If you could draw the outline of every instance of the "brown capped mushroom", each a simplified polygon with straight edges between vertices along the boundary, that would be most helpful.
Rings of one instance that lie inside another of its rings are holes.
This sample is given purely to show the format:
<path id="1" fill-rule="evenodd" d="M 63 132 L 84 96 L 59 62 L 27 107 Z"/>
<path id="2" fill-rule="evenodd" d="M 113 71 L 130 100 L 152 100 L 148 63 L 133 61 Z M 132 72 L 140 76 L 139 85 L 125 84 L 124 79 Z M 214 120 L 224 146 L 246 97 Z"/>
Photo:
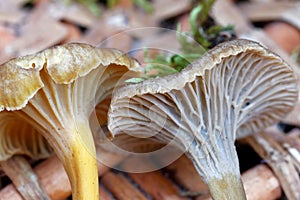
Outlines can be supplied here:
<path id="1" fill-rule="evenodd" d="M 43 189 L 40 185 L 39 181 L 36 175 L 33 171 L 30 165 L 24 156 L 28 157 L 34 160 L 45 158 L 51 155 L 51 149 L 46 141 L 40 133 L 31 125 L 25 121 L 19 116 L 8 111 L 4 111 L 0 113 L 0 165 L 5 173 L 12 181 L 20 193 L 23 197 L 23 198 L 32 200 L 39 199 L 50 199 Z"/>
<path id="2" fill-rule="evenodd" d="M 295 74 L 289 66 L 278 56 L 272 53 L 256 43 L 246 40 L 236 40 L 221 44 L 210 50 L 198 60 L 192 63 L 179 73 L 126 86 L 115 91 L 112 99 L 108 116 L 108 128 L 115 135 L 126 133 L 141 135 L 155 135 L 158 140 L 167 142 L 171 140 L 176 141 L 179 147 L 185 150 L 193 162 L 199 174 L 208 185 L 213 199 L 222 200 L 237 200 L 246 199 L 240 176 L 238 159 L 234 144 L 235 139 L 254 133 L 276 122 L 293 108 L 298 94 Z"/>
<path id="3" fill-rule="evenodd" d="M 37 54 L 14 59 L 0 66 L 0 110 L 17 111 L 22 113 L 27 119 L 43 129 L 42 134 L 49 143 L 63 164 L 71 183 L 73 199 L 85 199 L 90 200 L 99 199 L 98 194 L 98 183 L 96 153 L 91 130 L 89 124 L 89 117 L 96 104 L 109 95 L 110 89 L 115 83 L 107 80 L 115 77 L 115 74 L 126 73 L 129 69 L 136 70 L 139 65 L 132 59 L 118 50 L 95 48 L 85 44 L 67 44 L 48 49 Z"/>

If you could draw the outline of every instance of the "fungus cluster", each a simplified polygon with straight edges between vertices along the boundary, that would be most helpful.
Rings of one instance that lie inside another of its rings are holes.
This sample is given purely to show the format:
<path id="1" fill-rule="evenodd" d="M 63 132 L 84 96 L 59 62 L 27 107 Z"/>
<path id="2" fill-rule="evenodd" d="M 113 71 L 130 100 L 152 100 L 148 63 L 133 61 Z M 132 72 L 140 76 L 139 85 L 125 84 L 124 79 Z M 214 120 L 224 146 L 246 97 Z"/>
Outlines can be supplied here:
<path id="1" fill-rule="evenodd" d="M 125 134 L 154 138 L 165 143 L 172 141 L 191 158 L 199 174 L 207 184 L 214 199 L 222 200 L 226 199 L 235 200 L 246 199 L 240 176 L 238 159 L 234 144 L 235 139 L 252 134 L 276 122 L 292 109 L 298 97 L 296 78 L 291 68 L 278 56 L 270 52 L 255 42 L 244 40 L 236 40 L 216 46 L 179 73 L 160 78 L 151 79 L 140 83 L 115 88 L 120 79 L 128 72 L 138 74 L 141 70 L 138 63 L 118 50 L 97 48 L 84 44 L 67 44 L 51 48 L 36 54 L 10 60 L 0 66 L 0 141 L 1 145 L 0 154 L 1 165 L 14 155 L 24 155 L 36 158 L 47 157 L 53 150 L 62 162 L 71 182 L 73 199 L 99 199 L 98 179 L 95 143 L 90 124 L 90 116 L 95 108 L 98 115 L 99 125 L 104 125 L 108 121 L 108 128 L 116 139 L 116 143 L 131 149 L 138 149 L 141 153 L 146 151 L 138 145 L 150 145 L 154 150 L 162 145 L 141 140 L 128 138 Z"/>
<path id="2" fill-rule="evenodd" d="M 220 200 L 240 200 L 246 198 L 240 176 L 238 159 L 234 144 L 235 139 L 254 133 L 276 122 L 292 109 L 298 97 L 296 78 L 291 68 L 278 56 L 270 52 L 255 42 L 244 40 L 236 40 L 221 44 L 210 50 L 199 59 L 192 63 L 179 73 L 160 78 L 150 79 L 143 82 L 126 86 L 115 91 L 112 99 L 108 116 L 108 128 L 115 136 L 127 133 L 134 135 L 153 136 L 154 132 L 157 140 L 165 142 L 176 141 L 178 147 L 183 149 L 192 160 L 199 174 L 208 185 L 213 199 Z"/>

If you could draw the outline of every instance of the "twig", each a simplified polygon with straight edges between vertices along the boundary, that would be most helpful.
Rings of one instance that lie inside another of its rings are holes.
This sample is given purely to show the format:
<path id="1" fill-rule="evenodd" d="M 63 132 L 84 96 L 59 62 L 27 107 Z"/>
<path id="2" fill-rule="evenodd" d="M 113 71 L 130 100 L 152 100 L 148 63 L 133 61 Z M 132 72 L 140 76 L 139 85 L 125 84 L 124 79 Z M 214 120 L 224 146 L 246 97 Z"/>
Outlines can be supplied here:
<path id="1" fill-rule="evenodd" d="M 280 184 L 278 180 L 274 174 L 271 169 L 264 164 L 260 164 L 248 170 L 242 174 L 242 180 L 245 188 L 246 194 L 248 200 L 274 200 L 280 197 L 282 193 L 281 192 Z M 190 192 L 198 193 L 203 195 L 195 196 L 197 200 L 208 200 L 208 190 L 204 183 L 198 175 L 191 161 L 184 156 L 179 159 L 166 168 L 174 173 L 174 177 L 176 181 Z"/>
<path id="2" fill-rule="evenodd" d="M 33 200 L 34 199 L 41 199 L 45 200 L 50 199 L 47 195 L 44 190 L 40 185 L 38 177 L 36 176 L 27 160 L 22 156 L 18 156 L 16 155 L 4 161 L 1 161 L 0 164 L 2 168 L 7 175 L 12 181 L 17 189 L 25 199 L 29 199 Z"/>
<path id="3" fill-rule="evenodd" d="M 293 158 L 284 150 L 280 144 L 276 142 L 273 138 L 266 134 L 262 132 L 249 137 L 245 139 L 254 149 L 266 162 L 273 170 L 276 175 L 280 181 L 282 187 L 284 191 L 286 196 L 291 200 L 296 200 L 300 199 L 300 178 L 298 173 L 293 163 Z"/>
<path id="4" fill-rule="evenodd" d="M 52 200 L 58 200 L 65 199 L 71 195 L 71 187 L 66 173 L 62 165 L 59 160 L 55 157 L 51 157 L 34 168 L 34 170 L 38 177 L 42 186 Z M 0 192 L 0 200 L 23 200 L 23 199 L 16 189 L 13 184 L 10 184 L 4 188 Z M 107 153 L 103 155 L 106 159 L 110 158 L 113 160 L 109 163 L 118 163 L 121 159 L 121 157 L 114 154 Z M 109 170 L 109 168 L 103 164 L 98 163 L 98 171 L 99 175 L 103 174 Z M 99 154 L 103 154 L 103 152 L 97 152 Z M 98 151 L 102 151 L 100 150 L 96 149 Z"/>

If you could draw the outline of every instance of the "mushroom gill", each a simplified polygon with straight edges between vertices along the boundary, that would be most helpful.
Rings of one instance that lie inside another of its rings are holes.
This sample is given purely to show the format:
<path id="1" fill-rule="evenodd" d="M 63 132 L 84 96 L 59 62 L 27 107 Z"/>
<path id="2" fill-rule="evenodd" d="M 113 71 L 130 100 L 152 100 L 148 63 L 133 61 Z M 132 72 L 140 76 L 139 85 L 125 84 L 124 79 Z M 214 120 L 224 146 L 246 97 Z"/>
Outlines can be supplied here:
<path id="1" fill-rule="evenodd" d="M 28 158 L 32 160 L 37 160 L 49 157 L 52 151 L 50 147 L 47 142 L 34 126 L 33 126 L 28 122 L 22 119 L 22 117 L 11 112 L 5 111 L 0 112 L 0 165 L 5 173 L 11 180 L 24 199 L 32 200 L 43 199 L 50 199 L 47 194 L 43 189 L 40 184 L 37 176 L 34 172 L 29 163 Z"/>
<path id="2" fill-rule="evenodd" d="M 246 199 L 240 176 L 238 159 L 234 144 L 235 139 L 254 133 L 277 122 L 281 118 L 291 111 L 296 102 L 298 93 L 295 75 L 291 68 L 279 57 L 258 44 L 247 40 L 235 40 L 218 45 L 209 51 L 196 61 L 192 63 L 179 73 L 160 78 L 152 79 L 136 84 L 129 85 L 116 90 L 113 95 L 108 116 L 108 129 L 115 135 L 127 133 L 148 136 L 155 135 L 158 140 L 166 142 L 176 141 L 179 148 L 183 149 L 192 160 L 199 174 L 208 185 L 213 199 L 222 200 L 237 200 Z"/>

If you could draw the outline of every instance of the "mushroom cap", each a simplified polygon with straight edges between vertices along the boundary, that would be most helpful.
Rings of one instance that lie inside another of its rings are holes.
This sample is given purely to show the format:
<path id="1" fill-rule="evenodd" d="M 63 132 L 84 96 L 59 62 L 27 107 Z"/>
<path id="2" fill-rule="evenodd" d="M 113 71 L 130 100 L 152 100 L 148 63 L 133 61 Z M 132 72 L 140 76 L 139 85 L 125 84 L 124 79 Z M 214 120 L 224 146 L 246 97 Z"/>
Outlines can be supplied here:
<path id="1" fill-rule="evenodd" d="M 24 155 L 28 156 L 33 159 L 41 159 L 51 156 L 52 150 L 47 142 L 37 129 L 35 129 L 32 125 L 21 118 L 14 113 L 6 111 L 0 112 L 0 161 L 6 160 L 15 155 Z"/>
<path id="2" fill-rule="evenodd" d="M 125 54 L 115 49 L 104 49 L 96 48 L 86 44 L 70 43 L 48 49 L 47 49 L 36 54 L 13 59 L 5 63 L 0 66 L 0 110 L 18 110 L 24 107 L 27 103 L 44 85 L 40 74 L 43 69 L 48 74 L 56 84 L 69 84 L 80 77 L 84 76 L 99 66 L 120 65 L 138 71 L 138 64 L 135 60 L 131 59 Z"/>
<path id="3" fill-rule="evenodd" d="M 186 135 L 194 135 L 204 141 L 208 137 L 207 132 L 213 131 L 217 134 L 225 131 L 226 137 L 233 140 L 258 131 L 275 123 L 290 111 L 294 106 L 298 96 L 296 77 L 291 67 L 278 56 L 264 48 L 256 42 L 241 39 L 220 44 L 192 63 L 179 73 L 163 77 L 147 80 L 143 82 L 126 86 L 115 91 L 112 99 L 108 116 L 108 127 L 113 135 L 124 133 L 146 134 L 165 133 L 156 135 L 165 141 L 173 138 L 174 134 L 183 140 L 187 139 Z"/>

